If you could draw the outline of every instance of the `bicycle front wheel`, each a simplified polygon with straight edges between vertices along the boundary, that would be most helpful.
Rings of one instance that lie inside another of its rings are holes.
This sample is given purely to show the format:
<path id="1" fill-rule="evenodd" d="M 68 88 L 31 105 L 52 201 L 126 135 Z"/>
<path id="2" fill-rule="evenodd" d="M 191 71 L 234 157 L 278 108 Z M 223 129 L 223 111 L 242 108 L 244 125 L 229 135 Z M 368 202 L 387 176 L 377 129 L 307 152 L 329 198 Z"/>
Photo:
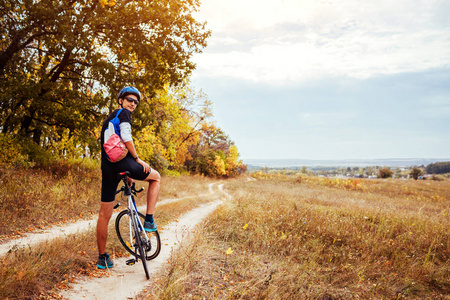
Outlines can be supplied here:
<path id="1" fill-rule="evenodd" d="M 147 280 L 150 278 L 149 275 L 147 264 L 146 253 L 143 242 L 142 238 L 143 238 L 138 227 L 139 225 L 136 223 L 134 223 L 134 230 L 136 238 L 136 246 L 135 246 L 137 250 L 140 255 L 139 255 L 143 264 L 143 266 Z"/>
<path id="2" fill-rule="evenodd" d="M 124 210 L 120 212 L 116 219 L 115 226 L 116 232 L 119 240 L 126 250 L 131 254 L 140 258 L 142 257 L 136 247 L 135 233 L 133 229 L 131 229 L 131 237 L 130 235 L 130 226 L 131 222 L 128 214 L 128 210 Z M 158 231 L 150 232 L 141 231 L 144 250 L 146 253 L 146 259 L 151 260 L 155 258 L 159 255 L 161 248 L 161 244 L 160 237 Z M 144 223 L 145 215 L 138 213 L 142 224 Z M 147 239 L 143 236 L 146 235 Z"/>

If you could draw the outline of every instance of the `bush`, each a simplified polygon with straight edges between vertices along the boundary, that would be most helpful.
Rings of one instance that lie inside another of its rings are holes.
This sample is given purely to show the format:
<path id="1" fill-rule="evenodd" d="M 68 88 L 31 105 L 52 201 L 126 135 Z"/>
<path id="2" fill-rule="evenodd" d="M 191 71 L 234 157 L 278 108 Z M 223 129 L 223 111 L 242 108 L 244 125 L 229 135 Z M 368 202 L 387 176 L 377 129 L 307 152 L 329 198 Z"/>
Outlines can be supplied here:
<path id="1" fill-rule="evenodd" d="M 387 168 L 383 168 L 379 170 L 378 174 L 378 178 L 391 178 L 393 174 L 393 171 L 386 167 Z"/>
<path id="2" fill-rule="evenodd" d="M 420 168 L 416 167 L 414 167 L 410 172 L 410 174 L 414 180 L 416 180 L 421 176 L 423 172 Z"/>
<path id="3" fill-rule="evenodd" d="M 433 174 L 431 178 L 431 180 L 438 181 L 443 181 L 446 179 L 442 176 L 438 176 L 440 175 Z"/>
<path id="4" fill-rule="evenodd" d="M 7 134 L 0 134 L 0 163 L 12 165 L 17 165 L 25 167 L 31 167 L 37 164 L 46 165 L 58 159 L 55 155 L 44 149 L 28 138 L 23 136 L 17 135 L 15 136 Z"/>
<path id="5" fill-rule="evenodd" d="M 75 157 L 64 159 L 51 150 L 47 150 L 26 137 L 22 136 L 15 136 L 0 133 L 0 164 L 11 167 L 34 168 L 45 170 L 53 173 L 60 177 L 64 177 L 68 174 L 71 167 L 74 167 L 79 170 L 95 170 L 100 168 L 99 160 L 87 157 Z"/>
<path id="6" fill-rule="evenodd" d="M 155 153 L 150 157 L 149 162 L 150 166 L 156 170 L 161 174 L 166 174 L 167 169 L 168 171 L 169 164 L 167 160 L 159 153 Z"/>
<path id="7" fill-rule="evenodd" d="M 174 170 L 168 169 L 163 171 L 165 176 L 175 177 L 179 177 L 183 175 L 184 176 L 188 176 L 190 175 L 189 172 L 188 172 L 184 170 Z"/>

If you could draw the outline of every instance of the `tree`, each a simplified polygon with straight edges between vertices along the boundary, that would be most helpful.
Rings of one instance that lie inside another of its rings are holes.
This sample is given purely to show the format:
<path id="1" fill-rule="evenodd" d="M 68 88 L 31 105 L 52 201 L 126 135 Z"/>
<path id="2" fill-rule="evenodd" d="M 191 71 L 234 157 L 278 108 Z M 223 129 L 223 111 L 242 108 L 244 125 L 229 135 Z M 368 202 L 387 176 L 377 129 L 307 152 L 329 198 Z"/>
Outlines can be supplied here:
<path id="1" fill-rule="evenodd" d="M 410 172 L 410 174 L 413 178 L 413 179 L 417 180 L 418 179 L 421 174 L 422 176 L 423 171 L 419 168 L 418 167 L 414 167 Z"/>
<path id="2" fill-rule="evenodd" d="M 428 165 L 425 169 L 425 171 L 429 174 L 439 174 L 450 173 L 450 162 L 439 162 L 437 163 L 433 163 Z"/>
<path id="3" fill-rule="evenodd" d="M 379 169 L 378 176 L 378 178 L 383 178 L 383 179 L 387 178 L 391 178 L 393 174 L 393 171 L 389 169 L 391 168 L 386 167 L 384 168 Z"/>
<path id="4" fill-rule="evenodd" d="M 148 161 L 156 168 L 162 170 L 166 168 L 177 169 L 183 168 L 185 161 L 192 158 L 189 152 L 189 147 L 198 143 L 202 134 L 201 130 L 202 126 L 212 116 L 210 107 L 211 103 L 207 97 L 201 92 L 196 92 L 190 87 L 189 82 L 185 82 L 182 86 L 175 88 L 170 88 L 168 85 L 165 90 L 158 91 L 153 100 L 152 105 L 152 115 L 156 118 L 152 124 L 145 127 L 142 131 L 138 133 L 135 143 L 140 150 L 140 157 Z"/>
<path id="5" fill-rule="evenodd" d="M 237 147 L 235 145 L 231 145 L 227 156 L 226 159 L 226 167 L 227 165 L 226 176 L 231 177 L 239 174 L 242 169 L 241 170 L 242 163 L 243 162 L 239 160 L 239 155 Z"/>
<path id="6" fill-rule="evenodd" d="M 203 23 L 197 22 L 193 16 L 199 5 L 199 1 L 183 0 L 160 1 L 155 0 L 0 0 L 0 31 L 1 35 L 0 52 L 0 129 L 4 136 L 19 135 L 34 142 L 54 154 L 83 155 L 87 146 L 95 156 L 100 152 L 98 138 L 102 121 L 117 105 L 116 95 L 124 85 L 135 85 L 143 95 L 141 102 L 133 114 L 133 131 L 142 156 L 159 169 L 186 169 L 217 176 L 232 176 L 245 170 L 236 148 L 225 133 L 210 122 L 212 104 L 202 92 L 195 92 L 189 85 L 188 78 L 195 66 L 191 60 L 193 54 L 201 52 L 210 34 Z"/>
<path id="7" fill-rule="evenodd" d="M 211 176 L 233 176 L 241 173 L 246 170 L 246 166 L 243 165 L 242 161 L 238 159 L 239 155 L 236 146 L 222 130 L 211 123 L 205 123 L 202 125 L 201 134 L 198 143 L 194 144 L 189 147 L 190 159 L 186 160 L 185 164 L 186 170 L 193 172 Z"/>
<path id="8" fill-rule="evenodd" d="M 92 147 L 97 143 L 96 128 L 116 104 L 116 94 L 125 85 L 135 85 L 143 94 L 143 100 L 133 117 L 139 130 L 158 121 L 153 114 L 155 104 L 149 99 L 167 85 L 176 86 L 189 76 L 195 66 L 190 60 L 192 56 L 206 46 L 206 39 L 211 33 L 205 29 L 205 24 L 197 22 L 192 15 L 198 8 L 199 2 L 184 0 L 167 1 L 93 0 L 74 0 L 70 1 L 56 0 L 0 0 L 0 9 L 2 13 L 0 19 L 1 36 L 0 53 L 0 127 L 3 133 L 15 134 L 19 132 L 32 138 L 38 145 L 60 139 L 64 132 L 68 132 L 69 137 Z"/>

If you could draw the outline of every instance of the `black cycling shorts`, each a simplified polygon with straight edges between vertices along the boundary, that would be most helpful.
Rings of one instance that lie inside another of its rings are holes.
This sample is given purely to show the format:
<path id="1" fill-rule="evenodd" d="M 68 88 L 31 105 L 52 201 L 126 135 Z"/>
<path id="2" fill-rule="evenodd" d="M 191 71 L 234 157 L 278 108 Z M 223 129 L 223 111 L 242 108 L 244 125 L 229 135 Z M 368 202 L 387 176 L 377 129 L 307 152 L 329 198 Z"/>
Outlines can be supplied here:
<path id="1" fill-rule="evenodd" d="M 112 163 L 106 160 L 102 160 L 102 178 L 101 201 L 104 202 L 110 202 L 114 201 L 115 197 L 115 193 L 120 180 L 121 179 L 117 177 L 118 173 L 127 171 L 130 172 L 129 177 L 136 180 L 145 180 L 151 172 L 151 168 L 149 173 L 144 172 L 143 167 L 132 158 L 129 153 L 125 158 L 118 162 Z"/>

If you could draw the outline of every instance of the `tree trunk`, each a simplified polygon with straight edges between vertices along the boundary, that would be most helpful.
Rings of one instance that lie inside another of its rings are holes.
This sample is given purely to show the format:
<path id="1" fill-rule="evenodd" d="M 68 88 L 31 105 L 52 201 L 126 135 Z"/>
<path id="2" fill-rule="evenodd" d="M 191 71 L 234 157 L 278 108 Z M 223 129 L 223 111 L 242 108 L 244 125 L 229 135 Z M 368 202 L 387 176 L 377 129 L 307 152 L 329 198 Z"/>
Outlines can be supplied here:
<path id="1" fill-rule="evenodd" d="M 31 116 L 25 115 L 22 121 L 21 127 L 21 131 L 22 131 L 27 134 L 30 132 L 29 127 L 30 129 L 31 123 L 33 119 Z"/>
<path id="2" fill-rule="evenodd" d="M 9 46 L 6 50 L 1 52 L 0 55 L 0 76 L 4 74 L 4 69 L 5 71 L 6 66 L 16 52 L 17 52 L 21 49 L 19 41 L 16 38 Z"/>
<path id="3" fill-rule="evenodd" d="M 42 134 L 42 130 L 37 128 L 38 129 L 33 130 L 33 141 L 38 145 L 40 145 L 40 142 Z"/>

